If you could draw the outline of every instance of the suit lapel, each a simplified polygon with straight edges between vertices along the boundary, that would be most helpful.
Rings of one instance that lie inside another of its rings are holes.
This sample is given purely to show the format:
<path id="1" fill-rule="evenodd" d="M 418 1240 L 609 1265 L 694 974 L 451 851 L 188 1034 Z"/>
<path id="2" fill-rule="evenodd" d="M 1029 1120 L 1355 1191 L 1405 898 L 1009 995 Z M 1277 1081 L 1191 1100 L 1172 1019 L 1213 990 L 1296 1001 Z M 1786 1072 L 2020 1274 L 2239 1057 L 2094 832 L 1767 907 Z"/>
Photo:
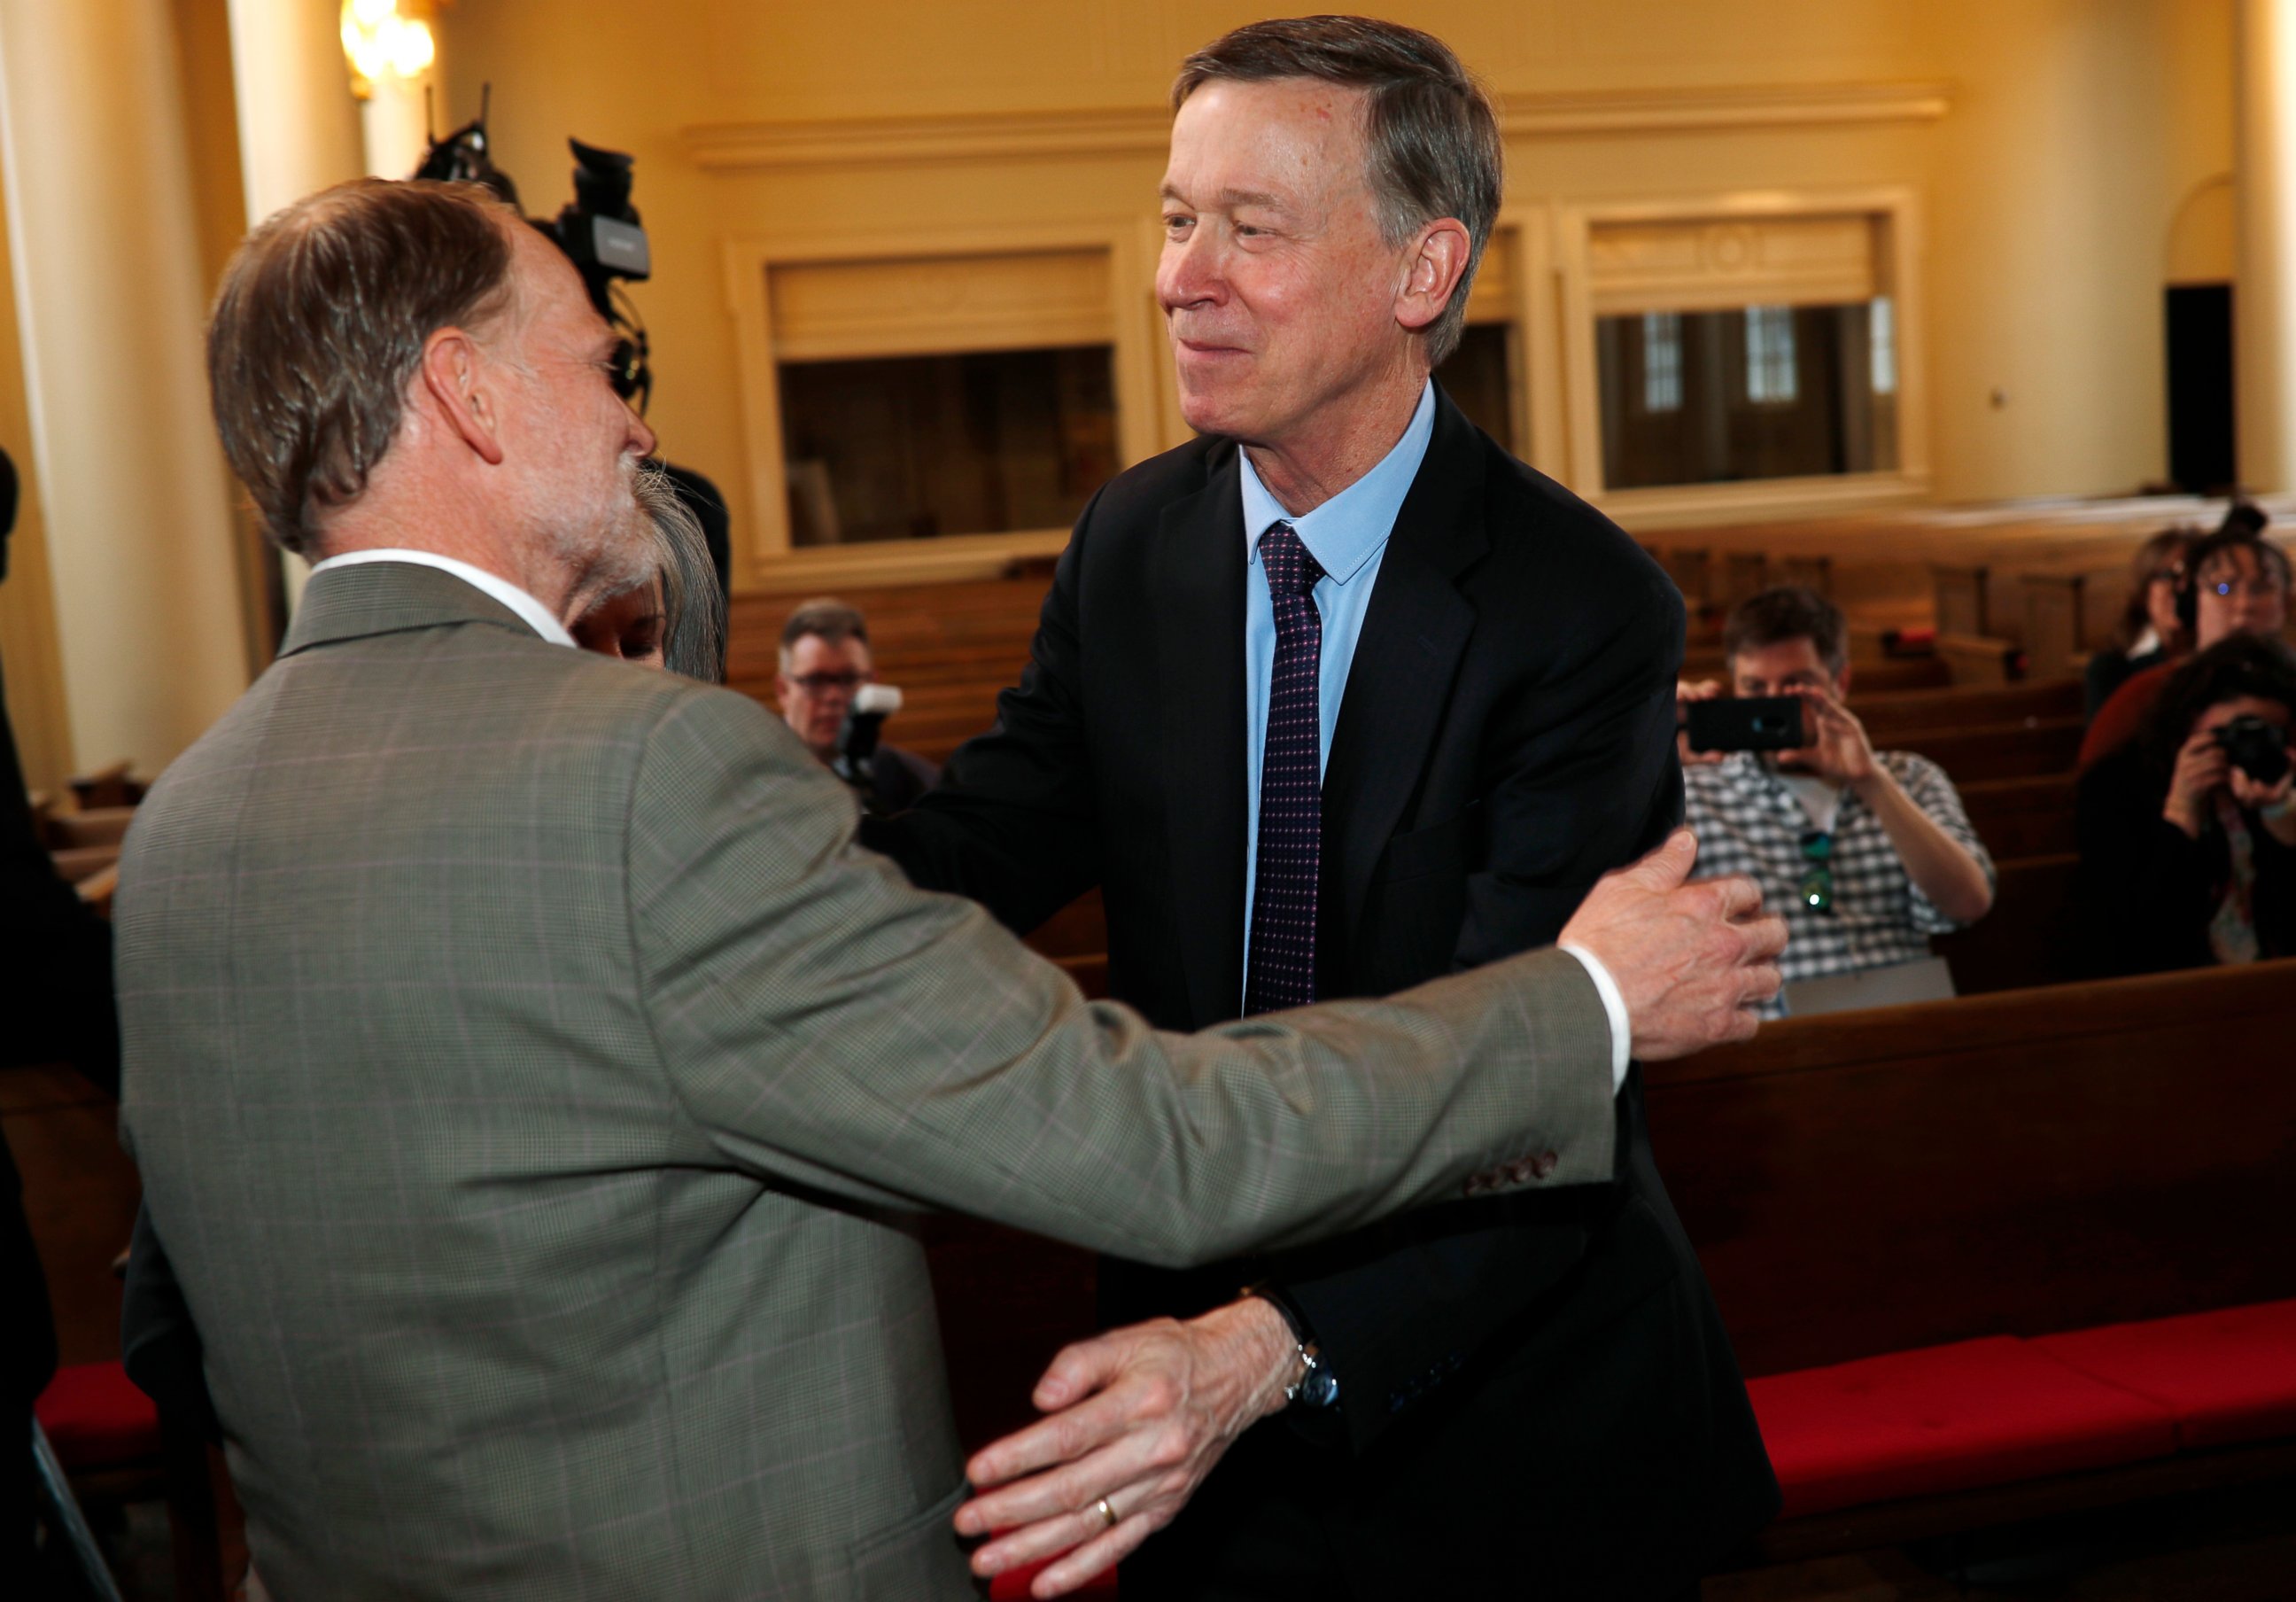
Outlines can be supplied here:
<path id="1" fill-rule="evenodd" d="M 1246 572 L 1235 447 L 1220 447 L 1204 489 L 1163 512 L 1152 573 L 1159 681 L 1160 747 L 1170 803 L 1168 822 L 1172 889 L 1193 1026 L 1234 1017 L 1240 1007 L 1243 957 L 1242 882 L 1245 843 L 1244 589 Z"/>
<path id="2" fill-rule="evenodd" d="M 1458 664 L 1477 619 L 1453 580 L 1488 549 L 1483 522 L 1483 440 L 1439 388 L 1433 438 L 1390 535 L 1349 670 L 1322 789 L 1326 850 L 1336 842 L 1346 930 L 1357 927 L 1374 868 L 1419 779 Z"/>

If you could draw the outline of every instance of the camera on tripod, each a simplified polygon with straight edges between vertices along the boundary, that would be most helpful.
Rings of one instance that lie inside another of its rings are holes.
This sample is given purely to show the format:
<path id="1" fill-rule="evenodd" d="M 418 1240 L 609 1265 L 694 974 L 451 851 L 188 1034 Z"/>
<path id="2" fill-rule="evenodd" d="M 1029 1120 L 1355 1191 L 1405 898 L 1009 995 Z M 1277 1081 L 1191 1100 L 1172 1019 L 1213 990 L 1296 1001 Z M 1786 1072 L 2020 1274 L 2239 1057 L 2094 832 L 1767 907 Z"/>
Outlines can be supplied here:
<path id="1" fill-rule="evenodd" d="M 553 220 L 526 219 L 554 242 L 575 266 L 598 313 L 621 335 L 611 374 L 616 392 L 644 414 L 650 400 L 652 382 L 646 332 L 634 305 L 617 289 L 617 280 L 644 282 L 651 275 L 651 247 L 632 199 L 634 157 L 570 138 L 575 196 Z M 492 161 L 487 126 L 491 97 L 488 85 L 477 119 L 441 138 L 433 138 L 414 178 L 477 183 L 522 212 L 515 183 Z"/>

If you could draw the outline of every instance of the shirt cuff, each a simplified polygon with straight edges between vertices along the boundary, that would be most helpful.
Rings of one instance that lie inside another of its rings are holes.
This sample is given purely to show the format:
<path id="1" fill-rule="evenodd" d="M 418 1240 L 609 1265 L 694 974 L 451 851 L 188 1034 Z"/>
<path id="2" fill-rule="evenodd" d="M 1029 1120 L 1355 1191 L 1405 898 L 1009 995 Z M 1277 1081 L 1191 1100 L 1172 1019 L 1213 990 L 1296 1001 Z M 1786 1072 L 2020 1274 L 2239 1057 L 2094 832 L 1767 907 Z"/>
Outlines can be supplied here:
<path id="1" fill-rule="evenodd" d="M 1631 1038 L 1630 1020 L 1623 996 L 1605 965 L 1589 951 L 1577 944 L 1564 943 L 1559 949 L 1578 959 L 1587 972 L 1603 1003 L 1610 1029 L 1614 1096 L 1623 1086 L 1630 1061 Z"/>

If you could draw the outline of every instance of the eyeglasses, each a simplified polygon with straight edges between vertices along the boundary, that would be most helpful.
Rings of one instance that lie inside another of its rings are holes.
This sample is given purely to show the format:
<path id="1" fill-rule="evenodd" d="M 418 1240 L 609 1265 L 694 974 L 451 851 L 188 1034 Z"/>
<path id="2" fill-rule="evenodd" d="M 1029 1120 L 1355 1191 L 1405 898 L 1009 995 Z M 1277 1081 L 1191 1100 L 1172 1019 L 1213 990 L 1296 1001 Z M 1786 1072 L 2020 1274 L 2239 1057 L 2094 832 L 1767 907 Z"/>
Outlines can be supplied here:
<path id="1" fill-rule="evenodd" d="M 791 678 L 791 682 L 808 694 L 819 696 L 835 691 L 852 693 L 865 679 L 865 675 L 853 671 L 837 673 L 816 672 Z"/>
<path id="2" fill-rule="evenodd" d="M 1799 840 L 1806 867 L 1797 893 L 1802 905 L 1813 911 L 1831 916 L 1834 909 L 1834 882 L 1831 866 L 1833 841 L 1830 832 L 1813 830 L 1803 834 Z"/>
<path id="3" fill-rule="evenodd" d="M 2269 600 L 2281 594 L 2281 587 L 2271 579 L 2259 576 L 2244 581 L 2223 580 L 2207 583 L 2204 587 L 2222 598 L 2229 598 L 2237 592 L 2244 593 L 2250 598 Z"/>

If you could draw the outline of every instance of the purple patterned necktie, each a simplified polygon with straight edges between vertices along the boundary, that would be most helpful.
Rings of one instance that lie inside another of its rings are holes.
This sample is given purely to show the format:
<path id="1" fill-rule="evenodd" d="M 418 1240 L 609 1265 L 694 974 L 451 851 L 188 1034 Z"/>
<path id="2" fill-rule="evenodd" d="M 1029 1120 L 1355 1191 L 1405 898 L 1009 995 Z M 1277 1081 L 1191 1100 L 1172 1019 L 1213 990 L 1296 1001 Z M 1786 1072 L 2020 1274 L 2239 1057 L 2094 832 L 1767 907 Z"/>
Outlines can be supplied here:
<path id="1" fill-rule="evenodd" d="M 1250 1015 L 1307 1005 L 1316 999 L 1316 944 L 1321 836 L 1319 693 L 1321 620 L 1310 592 L 1324 572 L 1288 522 L 1276 522 L 1261 537 L 1259 553 L 1270 590 L 1276 634 L 1261 774 L 1253 906 L 1249 940 L 1244 1013 Z"/>

